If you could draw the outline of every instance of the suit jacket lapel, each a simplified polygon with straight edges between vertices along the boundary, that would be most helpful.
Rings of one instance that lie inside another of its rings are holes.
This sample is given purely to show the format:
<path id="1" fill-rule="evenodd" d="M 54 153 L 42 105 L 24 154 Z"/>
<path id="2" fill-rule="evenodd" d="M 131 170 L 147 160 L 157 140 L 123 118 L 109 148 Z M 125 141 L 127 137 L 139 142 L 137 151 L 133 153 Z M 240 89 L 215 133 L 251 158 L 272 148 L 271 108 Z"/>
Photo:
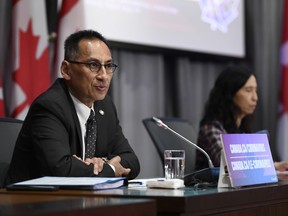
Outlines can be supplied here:
<path id="1" fill-rule="evenodd" d="M 105 124 L 105 110 L 103 108 L 102 103 L 96 102 L 94 104 L 95 116 L 97 124 L 97 133 L 96 148 L 96 152 L 101 153 L 100 146 L 102 144 L 103 140 L 103 135 L 106 134 L 102 132 L 103 128 L 103 127 Z M 99 126 L 101 125 L 102 127 Z"/>
<path id="2" fill-rule="evenodd" d="M 71 119 L 76 127 L 76 131 L 78 139 L 78 143 L 80 144 L 81 153 L 81 157 L 83 153 L 82 136 L 80 124 L 75 107 L 73 101 L 71 97 L 68 89 L 64 82 L 64 80 L 61 84 L 64 90 L 66 96 L 70 105 L 70 107 L 72 110 L 72 114 L 73 120 Z"/>

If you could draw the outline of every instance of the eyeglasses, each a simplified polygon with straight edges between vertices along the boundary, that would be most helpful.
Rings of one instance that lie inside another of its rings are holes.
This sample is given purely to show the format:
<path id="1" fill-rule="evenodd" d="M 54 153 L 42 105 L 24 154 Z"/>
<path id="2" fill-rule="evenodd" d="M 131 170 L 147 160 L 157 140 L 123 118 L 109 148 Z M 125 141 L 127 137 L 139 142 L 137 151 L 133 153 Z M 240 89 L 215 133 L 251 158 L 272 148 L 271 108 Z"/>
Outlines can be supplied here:
<path id="1" fill-rule="evenodd" d="M 113 63 L 101 64 L 98 62 L 87 62 L 71 61 L 66 59 L 69 63 L 76 64 L 83 64 L 89 68 L 92 72 L 97 73 L 99 72 L 102 66 L 104 66 L 104 67 L 106 71 L 106 72 L 111 74 L 114 73 L 114 72 L 118 66 L 117 65 Z"/>

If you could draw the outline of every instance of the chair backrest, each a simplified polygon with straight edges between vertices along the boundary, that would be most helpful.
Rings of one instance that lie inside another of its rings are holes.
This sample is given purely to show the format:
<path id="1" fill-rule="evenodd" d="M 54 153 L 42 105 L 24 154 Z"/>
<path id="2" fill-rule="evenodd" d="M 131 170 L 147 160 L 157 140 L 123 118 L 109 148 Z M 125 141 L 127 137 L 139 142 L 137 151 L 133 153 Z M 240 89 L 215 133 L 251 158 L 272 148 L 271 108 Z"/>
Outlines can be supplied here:
<path id="1" fill-rule="evenodd" d="M 17 138 L 22 126 L 23 121 L 18 119 L 2 117 L 1 119 L 0 117 L 0 188 L 4 187 L 4 183 L 9 166 L 11 161 L 14 148 L 16 141 Z"/>
<path id="2" fill-rule="evenodd" d="M 167 129 L 162 128 L 157 125 L 152 118 L 146 118 L 142 120 L 142 121 L 156 148 L 164 167 L 164 150 L 173 149 L 185 150 L 185 175 L 191 173 L 195 171 L 196 153 L 196 148 Z M 178 118 L 174 118 L 162 117 L 161 119 L 167 126 L 195 144 L 196 144 L 197 134 L 194 128 L 188 121 Z"/>

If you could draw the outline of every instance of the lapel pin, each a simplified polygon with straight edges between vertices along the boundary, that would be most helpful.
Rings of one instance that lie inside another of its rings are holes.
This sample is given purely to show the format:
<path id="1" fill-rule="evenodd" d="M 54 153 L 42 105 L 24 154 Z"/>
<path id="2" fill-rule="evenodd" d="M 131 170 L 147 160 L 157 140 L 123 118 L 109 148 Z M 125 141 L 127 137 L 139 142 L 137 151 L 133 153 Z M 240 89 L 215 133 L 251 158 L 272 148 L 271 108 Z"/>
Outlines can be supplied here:
<path id="1" fill-rule="evenodd" d="M 104 111 L 103 110 L 99 110 L 99 113 L 103 116 L 104 115 Z"/>

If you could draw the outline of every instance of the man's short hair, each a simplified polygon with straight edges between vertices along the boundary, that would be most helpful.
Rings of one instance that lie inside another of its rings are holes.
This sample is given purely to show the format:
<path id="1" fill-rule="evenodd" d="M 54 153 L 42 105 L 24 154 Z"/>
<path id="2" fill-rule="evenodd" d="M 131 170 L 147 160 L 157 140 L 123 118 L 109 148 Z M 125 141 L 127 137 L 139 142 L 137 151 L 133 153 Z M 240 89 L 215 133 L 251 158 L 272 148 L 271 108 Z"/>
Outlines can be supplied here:
<path id="1" fill-rule="evenodd" d="M 109 45 L 105 37 L 100 33 L 94 30 L 82 30 L 74 33 L 67 37 L 64 43 L 64 59 L 71 60 L 75 60 L 76 57 L 80 54 L 78 45 L 81 40 L 86 39 L 98 39 L 104 42 L 108 47 L 110 49 Z"/>

